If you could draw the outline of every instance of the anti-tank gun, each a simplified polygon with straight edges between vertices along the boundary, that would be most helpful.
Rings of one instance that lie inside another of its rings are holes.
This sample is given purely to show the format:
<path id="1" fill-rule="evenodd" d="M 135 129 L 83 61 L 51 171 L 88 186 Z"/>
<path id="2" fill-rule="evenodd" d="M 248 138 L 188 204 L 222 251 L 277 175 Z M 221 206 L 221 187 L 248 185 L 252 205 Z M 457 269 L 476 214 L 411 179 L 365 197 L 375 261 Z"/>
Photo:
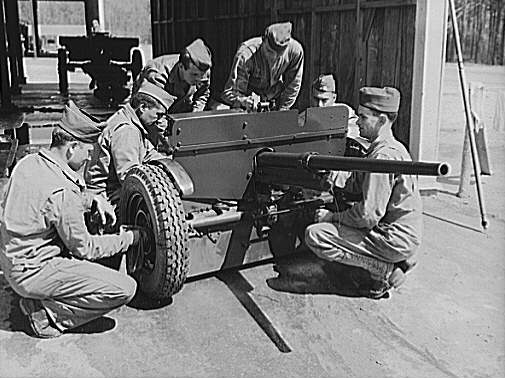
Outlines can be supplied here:
<path id="1" fill-rule="evenodd" d="M 448 173 L 447 164 L 412 162 L 384 161 L 344 157 L 348 110 L 344 105 L 326 108 L 309 108 L 301 118 L 295 111 L 248 113 L 237 111 L 221 111 L 170 115 L 167 142 L 174 158 L 133 169 L 126 178 L 120 206 L 122 222 L 152 228 L 157 242 L 128 256 L 137 263 L 129 265 L 130 274 L 137 278 L 141 290 L 151 298 L 167 298 L 179 291 L 188 276 L 196 276 L 291 253 L 295 250 L 307 221 L 307 215 L 317 207 L 330 204 L 334 197 L 326 191 L 322 179 L 331 170 L 355 170 L 424 175 L 443 175 Z"/>

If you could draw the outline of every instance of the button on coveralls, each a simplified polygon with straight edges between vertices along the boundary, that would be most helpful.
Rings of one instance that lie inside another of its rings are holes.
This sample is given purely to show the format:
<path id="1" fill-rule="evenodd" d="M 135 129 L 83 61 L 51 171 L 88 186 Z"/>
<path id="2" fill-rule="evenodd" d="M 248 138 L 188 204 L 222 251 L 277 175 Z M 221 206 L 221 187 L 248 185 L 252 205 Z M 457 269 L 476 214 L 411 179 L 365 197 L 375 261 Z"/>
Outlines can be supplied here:
<path id="1" fill-rule="evenodd" d="M 0 203 L 0 265 L 8 282 L 16 293 L 23 297 L 39 300 L 54 324 L 62 331 L 81 325 L 129 302 L 135 294 L 137 284 L 131 277 L 89 261 L 111 256 L 126 251 L 131 242 L 129 234 L 109 235 L 90 235 L 86 229 L 83 214 L 90 206 L 90 197 L 83 194 L 84 184 L 82 178 L 50 151 L 42 150 L 37 154 L 32 154 L 22 159 L 15 168 Z"/>
<path id="2" fill-rule="evenodd" d="M 393 264 L 405 260 L 413 255 L 420 243 L 422 231 L 422 205 L 416 177 L 411 175 L 358 172 L 354 172 L 347 181 L 344 191 L 355 194 L 362 193 L 362 200 L 354 204 L 351 208 L 339 213 L 334 213 L 332 223 L 324 222 L 311 225 L 306 229 L 305 238 L 308 247 L 318 256 L 325 259 L 363 268 L 369 271 L 374 278 L 386 278 L 391 271 Z M 365 159 L 382 159 L 411 161 L 410 156 L 403 145 L 391 135 L 378 137 L 371 145 Z"/>

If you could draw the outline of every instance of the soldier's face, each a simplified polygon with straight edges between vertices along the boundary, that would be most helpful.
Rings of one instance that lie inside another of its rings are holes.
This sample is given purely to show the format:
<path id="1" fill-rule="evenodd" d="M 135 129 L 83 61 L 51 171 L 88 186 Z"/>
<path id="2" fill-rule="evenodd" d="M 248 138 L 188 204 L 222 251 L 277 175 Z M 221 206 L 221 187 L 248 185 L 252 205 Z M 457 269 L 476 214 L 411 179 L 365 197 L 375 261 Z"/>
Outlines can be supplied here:
<path id="1" fill-rule="evenodd" d="M 360 105 L 358 109 L 358 119 L 357 123 L 359 130 L 361 136 L 370 140 L 374 140 L 377 136 L 382 124 L 379 114 L 368 108 Z"/>
<path id="2" fill-rule="evenodd" d="M 69 143 L 68 150 L 68 164 L 71 169 L 75 171 L 79 171 L 82 167 L 90 158 L 91 151 L 93 150 L 93 145 L 91 144 L 75 141 Z"/>
<path id="3" fill-rule="evenodd" d="M 311 106 L 314 107 L 326 107 L 335 105 L 336 98 L 336 94 L 327 92 L 324 92 L 325 96 L 315 96 L 313 95 L 311 102 Z"/>
<path id="4" fill-rule="evenodd" d="M 183 69 L 182 73 L 184 81 L 190 85 L 195 85 L 200 82 L 206 79 L 207 75 L 207 71 L 202 71 L 196 66 L 191 62 L 190 61 L 188 69 Z"/>
<path id="5" fill-rule="evenodd" d="M 142 106 L 140 107 L 139 118 L 143 126 L 149 129 L 149 128 L 156 127 L 160 128 L 162 127 L 166 128 L 167 119 L 166 116 L 166 109 L 160 104 L 152 107 Z"/>

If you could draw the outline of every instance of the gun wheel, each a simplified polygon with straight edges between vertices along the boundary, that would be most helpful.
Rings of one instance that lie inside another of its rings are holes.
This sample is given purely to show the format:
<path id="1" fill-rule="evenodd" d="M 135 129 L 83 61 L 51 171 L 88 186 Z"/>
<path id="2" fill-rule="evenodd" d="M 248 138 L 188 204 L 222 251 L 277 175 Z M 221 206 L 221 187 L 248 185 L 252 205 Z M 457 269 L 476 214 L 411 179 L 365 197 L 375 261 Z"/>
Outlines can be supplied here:
<path id="1" fill-rule="evenodd" d="M 153 299 L 167 299 L 180 291 L 186 278 L 189 266 L 188 239 L 188 228 L 182 203 L 179 193 L 169 177 L 162 168 L 152 165 L 146 165 L 133 168 L 126 177 L 123 187 L 120 204 L 121 220 L 123 224 L 136 225 L 152 229 L 155 237 L 155 246 L 141 246 L 128 252 L 127 259 L 127 271 L 137 280 L 140 291 Z"/>

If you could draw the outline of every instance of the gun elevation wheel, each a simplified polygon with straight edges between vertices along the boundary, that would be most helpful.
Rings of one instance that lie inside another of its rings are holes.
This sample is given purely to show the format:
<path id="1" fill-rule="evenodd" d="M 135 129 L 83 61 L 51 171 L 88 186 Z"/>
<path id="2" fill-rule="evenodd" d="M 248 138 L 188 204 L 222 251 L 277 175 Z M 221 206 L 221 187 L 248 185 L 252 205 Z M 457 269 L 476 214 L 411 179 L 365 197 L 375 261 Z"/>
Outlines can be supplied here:
<path id="1" fill-rule="evenodd" d="M 134 251 L 129 251 L 127 257 L 127 270 L 137 281 L 142 292 L 153 299 L 167 299 L 180 290 L 186 278 L 189 264 L 188 241 L 188 228 L 182 203 L 179 193 L 169 177 L 162 168 L 152 165 L 144 165 L 132 169 L 124 181 L 120 205 L 122 224 L 135 225 L 152 228 L 156 242 L 154 246 L 141 246 Z"/>

